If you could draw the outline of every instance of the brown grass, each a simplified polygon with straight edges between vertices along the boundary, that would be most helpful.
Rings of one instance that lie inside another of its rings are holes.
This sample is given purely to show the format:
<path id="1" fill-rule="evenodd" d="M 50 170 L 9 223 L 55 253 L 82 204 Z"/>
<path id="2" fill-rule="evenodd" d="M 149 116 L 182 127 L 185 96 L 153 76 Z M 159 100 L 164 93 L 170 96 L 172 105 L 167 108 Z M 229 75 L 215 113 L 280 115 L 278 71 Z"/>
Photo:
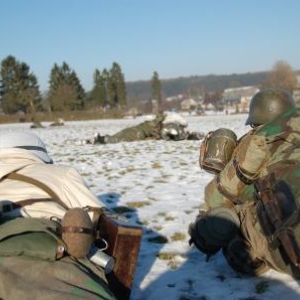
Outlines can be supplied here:
<path id="1" fill-rule="evenodd" d="M 78 121 L 91 120 L 108 119 L 115 118 L 115 119 L 124 117 L 124 114 L 120 111 L 112 110 L 108 112 L 104 112 L 100 110 L 92 110 L 88 111 L 77 111 L 55 112 L 51 113 L 43 112 L 39 112 L 34 115 L 30 114 L 24 115 L 17 114 L 7 115 L 0 115 L 0 124 L 10 123 L 31 122 L 34 120 L 42 122 L 53 122 L 60 118 L 66 121 Z"/>

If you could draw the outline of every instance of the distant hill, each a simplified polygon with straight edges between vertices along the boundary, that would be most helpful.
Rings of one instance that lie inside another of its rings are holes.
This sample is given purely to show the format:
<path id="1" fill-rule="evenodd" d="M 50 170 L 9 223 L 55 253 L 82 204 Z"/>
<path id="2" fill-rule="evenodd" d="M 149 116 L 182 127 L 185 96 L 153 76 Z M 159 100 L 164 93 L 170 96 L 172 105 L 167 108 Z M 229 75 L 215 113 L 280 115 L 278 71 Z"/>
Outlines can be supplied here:
<path id="1" fill-rule="evenodd" d="M 164 97 L 169 97 L 181 94 L 192 96 L 198 95 L 204 92 L 217 91 L 222 92 L 225 88 L 244 86 L 249 86 L 254 85 L 259 86 L 268 76 L 269 72 L 257 72 L 255 73 L 236 74 L 226 75 L 214 75 L 198 76 L 182 77 L 171 79 L 161 79 L 162 87 L 162 93 Z M 127 97 L 128 101 L 150 100 L 152 91 L 151 84 L 151 80 L 147 81 L 126 82 Z"/>

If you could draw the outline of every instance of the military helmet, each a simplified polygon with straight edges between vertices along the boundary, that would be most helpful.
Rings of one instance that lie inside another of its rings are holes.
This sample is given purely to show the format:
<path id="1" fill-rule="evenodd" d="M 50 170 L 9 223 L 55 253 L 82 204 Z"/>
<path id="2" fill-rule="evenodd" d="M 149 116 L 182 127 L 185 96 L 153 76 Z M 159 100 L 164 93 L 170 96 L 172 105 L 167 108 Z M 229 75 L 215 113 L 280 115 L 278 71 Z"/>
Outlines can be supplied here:
<path id="1" fill-rule="evenodd" d="M 45 143 L 36 135 L 34 133 L 13 131 L 12 132 L 8 132 L 0 135 L 0 149 L 9 148 L 17 148 L 24 149 L 29 151 L 40 159 L 46 163 L 53 163 L 52 159 L 49 155 L 47 151 Z"/>
<path id="2" fill-rule="evenodd" d="M 295 103 L 293 98 L 291 94 L 285 90 L 279 89 L 266 89 L 255 94 L 252 99 L 250 103 L 249 115 L 246 121 L 245 125 L 250 125 L 253 127 L 267 123 L 278 115 L 291 108 L 295 107 Z"/>

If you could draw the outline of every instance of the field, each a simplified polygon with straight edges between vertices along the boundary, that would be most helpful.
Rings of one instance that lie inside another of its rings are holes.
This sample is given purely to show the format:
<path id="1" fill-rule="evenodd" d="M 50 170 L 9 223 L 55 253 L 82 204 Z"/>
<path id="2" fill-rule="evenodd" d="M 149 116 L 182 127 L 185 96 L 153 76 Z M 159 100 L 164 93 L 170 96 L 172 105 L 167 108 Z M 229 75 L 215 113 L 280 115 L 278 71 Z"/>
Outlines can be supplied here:
<path id="1" fill-rule="evenodd" d="M 0 124 L 0 132 L 11 130 L 29 130 L 38 134 L 45 142 L 49 152 L 56 164 L 72 165 L 79 171 L 95 194 L 110 208 L 119 213 L 131 223 L 143 226 L 143 235 L 131 300 L 137 300 L 178 299 L 182 300 L 241 299 L 246 300 L 296 299 L 300 297 L 299 282 L 286 275 L 271 271 L 258 278 L 249 278 L 236 273 L 229 268 L 221 253 L 212 257 L 206 263 L 206 256 L 194 248 L 189 247 L 187 230 L 189 223 L 194 220 L 199 206 L 203 201 L 204 186 L 211 180 L 212 176 L 199 168 L 199 141 L 168 142 L 164 141 L 148 141 L 102 145 L 92 145 L 82 144 L 82 140 L 92 137 L 97 131 L 103 134 L 112 134 L 123 128 L 142 122 L 147 117 L 140 117 L 133 119 L 81 121 L 71 121 L 60 127 L 50 127 L 48 123 L 43 123 L 46 128 L 30 129 L 30 123 Z M 239 137 L 249 129 L 244 124 L 247 115 L 218 115 L 201 117 L 185 115 L 189 130 L 206 132 L 222 127 L 233 129 Z"/>

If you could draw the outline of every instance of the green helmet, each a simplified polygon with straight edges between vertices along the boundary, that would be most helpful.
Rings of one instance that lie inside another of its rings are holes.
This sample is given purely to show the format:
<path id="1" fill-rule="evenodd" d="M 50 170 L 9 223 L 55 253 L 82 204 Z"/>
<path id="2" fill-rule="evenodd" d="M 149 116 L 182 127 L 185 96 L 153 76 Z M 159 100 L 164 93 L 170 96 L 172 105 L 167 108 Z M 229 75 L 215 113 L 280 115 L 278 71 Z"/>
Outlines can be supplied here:
<path id="1" fill-rule="evenodd" d="M 267 123 L 278 115 L 291 108 L 295 108 L 295 103 L 293 98 L 291 94 L 285 90 L 277 89 L 266 89 L 255 94 L 252 99 L 250 104 L 249 115 L 246 121 L 245 125 L 250 125 L 253 127 Z"/>

